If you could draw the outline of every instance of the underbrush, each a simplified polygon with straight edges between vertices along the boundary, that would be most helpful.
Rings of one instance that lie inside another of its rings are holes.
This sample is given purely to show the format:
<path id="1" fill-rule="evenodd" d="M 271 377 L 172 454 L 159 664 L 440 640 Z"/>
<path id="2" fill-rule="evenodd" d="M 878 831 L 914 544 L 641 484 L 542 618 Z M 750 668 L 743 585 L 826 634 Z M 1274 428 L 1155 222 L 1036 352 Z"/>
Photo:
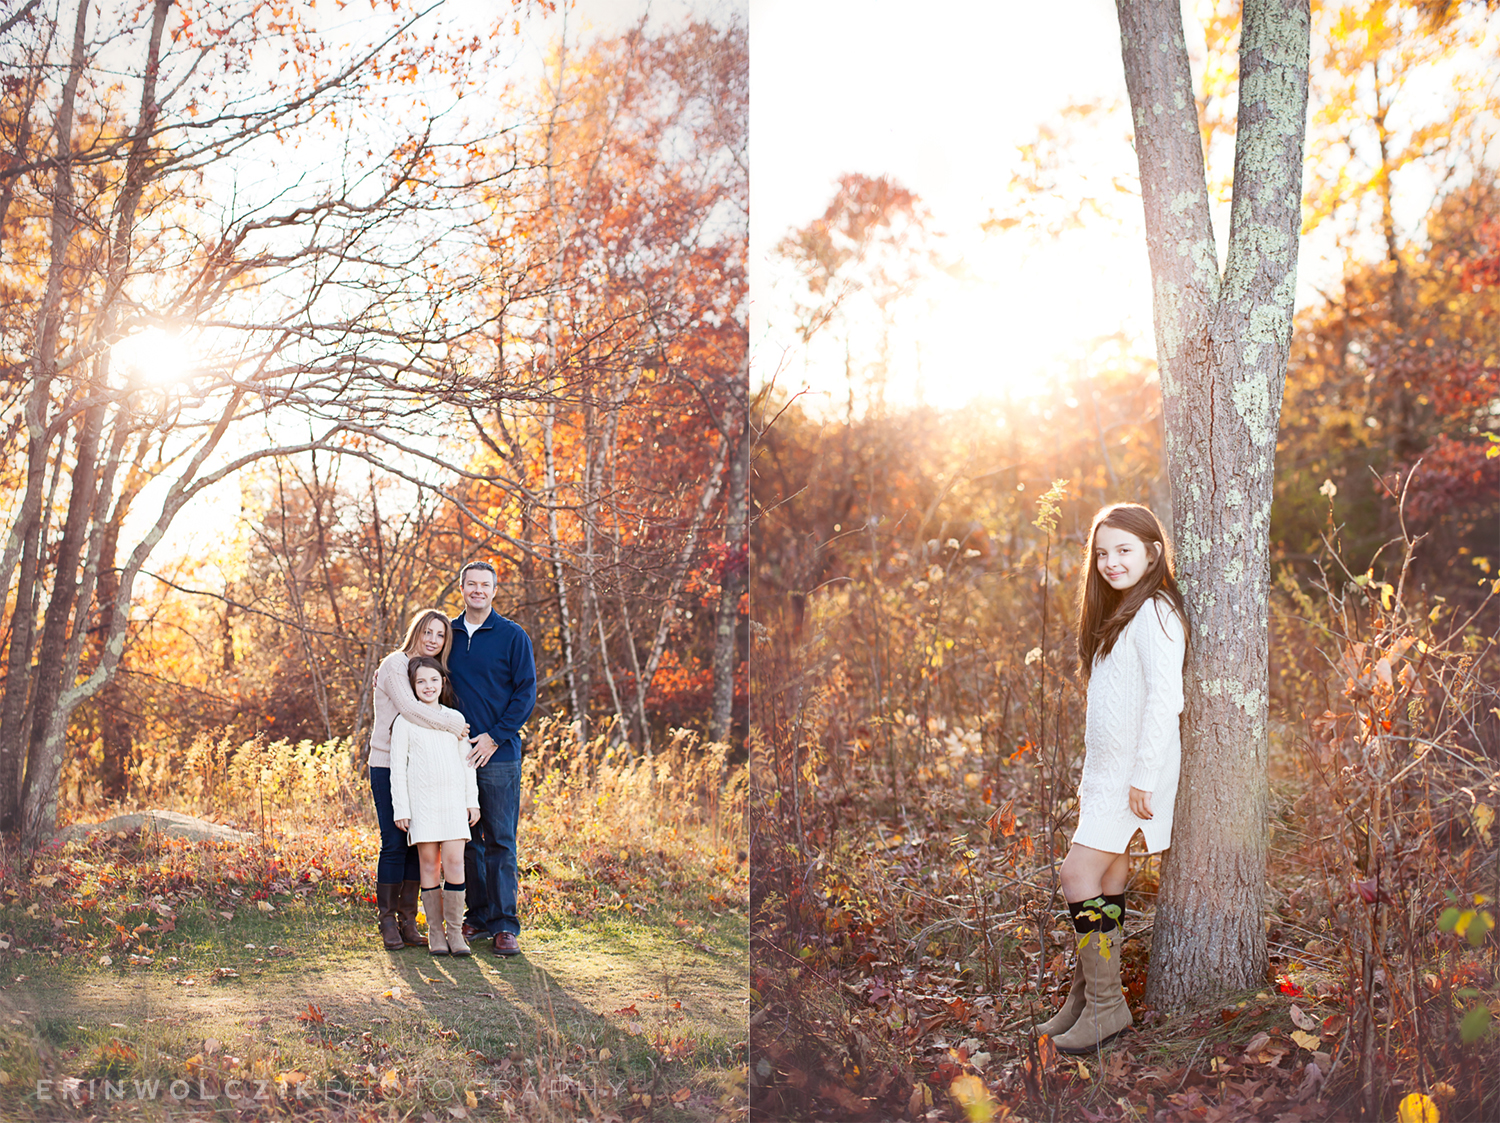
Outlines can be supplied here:
<path id="1" fill-rule="evenodd" d="M 1085 1058 L 1063 1057 L 1029 1030 L 1062 1003 L 1072 943 L 1055 876 L 1070 833 L 1082 746 L 1082 690 L 1065 667 L 1071 640 L 1056 611 L 1075 572 L 1053 560 L 1050 526 L 1007 571 L 966 570 L 966 552 L 956 540 L 878 565 L 810 599 L 800 619 L 762 615 L 755 633 L 751 776 L 751 1105 L 765 1119 L 1369 1120 L 1396 1117 L 1484 1120 L 1500 1117 L 1497 944 L 1492 928 L 1500 871 L 1493 824 L 1500 711 L 1493 647 L 1497 605 L 1489 588 L 1457 616 L 1402 583 L 1403 564 L 1345 571 L 1331 543 L 1322 577 L 1283 579 L 1272 611 L 1278 678 L 1273 697 L 1270 971 L 1262 986 L 1168 1018 L 1141 1005 L 1159 865 L 1137 859 L 1128 893 L 1122 977 L 1137 1026 L 1120 1044 Z"/>

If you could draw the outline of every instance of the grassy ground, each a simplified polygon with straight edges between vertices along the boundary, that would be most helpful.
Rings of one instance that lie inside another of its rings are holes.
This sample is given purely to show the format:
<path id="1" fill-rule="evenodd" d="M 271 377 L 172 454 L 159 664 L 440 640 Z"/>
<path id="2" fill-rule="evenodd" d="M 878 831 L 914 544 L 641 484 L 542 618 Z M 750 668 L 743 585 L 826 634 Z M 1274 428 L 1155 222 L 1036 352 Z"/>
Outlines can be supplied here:
<path id="1" fill-rule="evenodd" d="M 73 843 L 38 859 L 27 876 L 8 879 L 0 912 L 0 1116 L 8 1120 L 64 1118 L 456 1118 L 730 1120 L 745 1115 L 748 942 L 744 865 L 736 851 L 678 844 L 581 847 L 523 872 L 523 955 L 505 961 L 477 943 L 473 959 L 435 958 L 421 948 L 387 953 L 378 941 L 365 864 L 374 840 L 355 827 L 342 838 L 327 834 L 235 847 L 130 836 Z"/>

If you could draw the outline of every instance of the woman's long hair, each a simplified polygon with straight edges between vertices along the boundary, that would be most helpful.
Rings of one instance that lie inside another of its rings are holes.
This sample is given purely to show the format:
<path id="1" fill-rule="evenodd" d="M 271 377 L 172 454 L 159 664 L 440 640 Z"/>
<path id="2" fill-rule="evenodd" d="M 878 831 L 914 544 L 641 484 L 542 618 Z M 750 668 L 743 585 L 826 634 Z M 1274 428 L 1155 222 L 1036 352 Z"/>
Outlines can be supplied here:
<path id="1" fill-rule="evenodd" d="M 1080 674 L 1087 680 L 1096 662 L 1109 654 L 1123 629 L 1143 606 L 1159 593 L 1164 594 L 1181 620 L 1185 637 L 1188 630 L 1184 601 L 1174 575 L 1172 550 L 1155 515 L 1144 505 L 1121 503 L 1102 508 L 1095 516 L 1088 536 L 1086 554 L 1086 574 L 1079 593 L 1077 637 Z M 1129 532 L 1147 545 L 1151 558 L 1145 572 L 1135 585 L 1121 592 L 1110 587 L 1099 571 L 1096 554 L 1096 536 L 1102 525 Z"/>
<path id="2" fill-rule="evenodd" d="M 453 631 L 451 621 L 441 610 L 430 608 L 420 611 L 412 617 L 400 649 L 410 656 L 414 650 L 418 639 L 430 620 L 435 619 L 442 623 L 444 631 L 444 644 L 437 658 L 446 679 L 448 658 L 453 643 Z"/>
<path id="3" fill-rule="evenodd" d="M 416 675 L 419 670 L 426 668 L 437 670 L 442 679 L 442 688 L 438 700 L 440 704 L 454 708 L 458 708 L 457 700 L 451 685 L 451 681 L 446 669 L 437 658 L 429 656 L 415 656 L 410 659 L 408 665 L 408 678 L 414 694 L 416 690 Z"/>

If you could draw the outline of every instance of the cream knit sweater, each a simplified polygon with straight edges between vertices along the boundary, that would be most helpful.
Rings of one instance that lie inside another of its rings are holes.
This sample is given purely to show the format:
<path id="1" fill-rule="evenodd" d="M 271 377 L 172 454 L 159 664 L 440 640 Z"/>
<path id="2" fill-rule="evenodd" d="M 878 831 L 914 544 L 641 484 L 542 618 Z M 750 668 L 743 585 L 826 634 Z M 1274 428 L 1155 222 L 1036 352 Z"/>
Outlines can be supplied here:
<path id="1" fill-rule="evenodd" d="M 399 650 L 388 655 L 381 663 L 377 671 L 374 694 L 374 718 L 368 760 L 368 767 L 391 767 L 390 749 L 392 725 L 399 714 L 417 725 L 451 733 L 457 737 L 463 737 L 468 725 L 460 712 L 447 707 L 432 707 L 421 702 L 412 691 L 408 677 L 408 654 Z"/>
<path id="2" fill-rule="evenodd" d="M 1109 654 L 1094 666 L 1088 684 L 1085 740 L 1086 754 L 1078 790 L 1079 824 L 1072 842 L 1109 853 L 1125 853 L 1137 829 L 1143 834 L 1148 852 L 1154 853 L 1169 847 L 1181 757 L 1179 718 L 1184 703 L 1182 682 L 1186 637 L 1180 619 L 1167 601 L 1159 596 L 1144 605 L 1121 632 Z M 1129 809 L 1128 792 L 1131 786 L 1151 793 L 1151 820 L 1138 819 Z"/>
<path id="3" fill-rule="evenodd" d="M 466 808 L 479 806 L 476 771 L 465 763 L 464 743 L 452 733 L 415 726 L 402 714 L 393 724 L 391 749 L 391 789 L 394 820 L 410 819 L 409 838 L 412 843 L 468 839 L 470 832 Z"/>

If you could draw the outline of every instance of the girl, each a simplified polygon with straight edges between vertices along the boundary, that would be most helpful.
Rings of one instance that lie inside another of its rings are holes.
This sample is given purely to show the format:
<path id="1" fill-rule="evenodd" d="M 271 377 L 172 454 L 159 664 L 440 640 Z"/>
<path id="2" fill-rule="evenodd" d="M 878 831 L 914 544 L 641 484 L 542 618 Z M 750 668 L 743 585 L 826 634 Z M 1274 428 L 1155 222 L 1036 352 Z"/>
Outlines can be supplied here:
<path id="1" fill-rule="evenodd" d="M 1061 886 L 1078 938 L 1078 954 L 1070 991 L 1062 1009 L 1036 1032 L 1051 1035 L 1059 1052 L 1087 1053 L 1130 1027 L 1133 1019 L 1121 991 L 1118 932 L 1122 932 L 1129 843 L 1140 832 L 1149 854 L 1168 847 L 1180 764 L 1179 715 L 1183 707 L 1182 670 L 1187 634 L 1183 599 L 1174 577 L 1171 550 L 1155 516 L 1144 505 L 1118 504 L 1104 508 L 1094 518 L 1088 541 L 1089 564 L 1079 599 L 1078 644 L 1080 671 L 1088 683 L 1084 765 L 1078 790 L 1079 824 L 1061 868 Z"/>
<path id="2" fill-rule="evenodd" d="M 422 705 L 412 691 L 408 677 L 408 661 L 413 656 L 435 657 L 445 669 L 452 641 L 451 622 L 440 610 L 428 608 L 413 616 L 400 649 L 388 655 L 380 664 L 374 683 L 374 719 L 368 760 L 371 788 L 382 838 L 377 870 L 377 902 L 381 937 L 387 950 L 428 945 L 417 929 L 419 863 L 415 848 L 409 845 L 405 832 L 395 828 L 391 797 L 391 730 L 398 713 L 414 724 L 467 737 L 468 727 L 463 716 L 454 709 Z"/>
<path id="3" fill-rule="evenodd" d="M 480 813 L 475 769 L 466 763 L 467 741 L 454 733 L 423 727 L 401 715 L 396 718 L 391 732 L 391 789 L 396 828 L 408 833 L 418 852 L 424 910 L 428 918 L 429 949 L 433 955 L 469 956 L 472 952 L 461 933 L 465 908 L 464 849 Z M 424 706 L 455 705 L 446 675 L 438 659 L 421 655 L 409 661 L 408 672 L 412 691 Z M 459 881 L 439 884 L 440 871 L 445 875 L 457 872 Z"/>

